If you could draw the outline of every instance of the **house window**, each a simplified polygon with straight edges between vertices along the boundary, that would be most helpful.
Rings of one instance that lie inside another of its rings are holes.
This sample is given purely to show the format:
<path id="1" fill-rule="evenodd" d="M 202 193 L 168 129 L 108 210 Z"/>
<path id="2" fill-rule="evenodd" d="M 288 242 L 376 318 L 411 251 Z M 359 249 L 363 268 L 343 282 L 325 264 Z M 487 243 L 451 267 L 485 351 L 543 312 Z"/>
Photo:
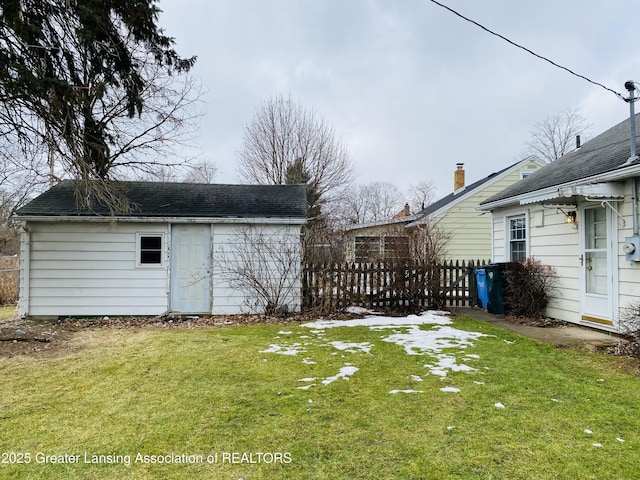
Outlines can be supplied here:
<path id="1" fill-rule="evenodd" d="M 378 262 L 382 260 L 394 261 L 407 259 L 409 255 L 409 237 L 405 236 L 394 236 L 389 235 L 385 236 L 359 236 L 355 237 L 355 254 L 354 261 L 357 263 Z"/>
<path id="2" fill-rule="evenodd" d="M 509 219 L 509 245 L 510 261 L 515 262 L 523 262 L 526 258 L 527 254 L 526 243 L 526 218 L 523 214 L 523 216 L 514 217 Z"/>
<path id="3" fill-rule="evenodd" d="M 384 260 L 406 260 L 409 256 L 409 237 L 405 236 L 384 236 Z"/>
<path id="4" fill-rule="evenodd" d="M 380 260 L 380 247 L 381 237 L 377 236 L 355 236 L 355 255 L 354 259 L 356 263 L 374 262 Z"/>
<path id="5" fill-rule="evenodd" d="M 138 234 L 137 239 L 137 266 L 161 266 L 163 263 L 163 250 L 164 236 L 161 234 Z"/>

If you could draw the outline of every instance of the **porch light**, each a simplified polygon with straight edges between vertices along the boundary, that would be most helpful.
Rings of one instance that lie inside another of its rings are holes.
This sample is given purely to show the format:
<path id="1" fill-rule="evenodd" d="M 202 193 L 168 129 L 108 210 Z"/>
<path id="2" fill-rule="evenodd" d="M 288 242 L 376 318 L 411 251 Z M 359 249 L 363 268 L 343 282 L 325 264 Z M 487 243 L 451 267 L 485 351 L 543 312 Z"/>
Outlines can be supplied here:
<path id="1" fill-rule="evenodd" d="M 565 223 L 571 224 L 575 224 L 577 221 L 577 212 L 575 211 L 570 211 L 565 213 L 566 216 Z"/>
<path id="2" fill-rule="evenodd" d="M 567 211 L 563 210 L 564 209 L 559 206 L 555 206 L 556 208 L 556 213 L 560 212 L 565 215 L 565 223 L 570 224 L 576 224 L 577 222 L 577 212 L 574 210 Z"/>

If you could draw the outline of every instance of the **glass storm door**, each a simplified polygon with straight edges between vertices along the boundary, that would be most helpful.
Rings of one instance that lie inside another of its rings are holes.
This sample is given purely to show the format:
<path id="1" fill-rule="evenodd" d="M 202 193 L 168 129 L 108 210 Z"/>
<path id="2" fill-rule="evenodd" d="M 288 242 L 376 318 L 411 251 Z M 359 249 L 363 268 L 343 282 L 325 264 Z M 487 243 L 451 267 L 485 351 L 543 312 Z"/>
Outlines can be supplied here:
<path id="1" fill-rule="evenodd" d="M 611 297 L 612 293 L 611 256 L 611 241 L 609 233 L 610 213 L 608 209 L 599 205 L 594 207 L 585 208 L 583 212 L 582 231 L 582 240 L 583 250 L 580 257 L 582 272 L 582 320 L 612 325 Z"/>

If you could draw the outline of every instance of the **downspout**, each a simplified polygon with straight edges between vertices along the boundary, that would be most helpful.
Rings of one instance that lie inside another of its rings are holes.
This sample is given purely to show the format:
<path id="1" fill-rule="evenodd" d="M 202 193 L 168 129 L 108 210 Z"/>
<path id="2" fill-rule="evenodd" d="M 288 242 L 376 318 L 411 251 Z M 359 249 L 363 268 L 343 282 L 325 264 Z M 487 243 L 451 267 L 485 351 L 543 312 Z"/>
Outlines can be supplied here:
<path id="1" fill-rule="evenodd" d="M 625 87 L 629 93 L 629 97 L 627 100 L 630 106 L 630 125 L 631 147 L 631 155 L 625 164 L 626 165 L 630 165 L 638 160 L 636 134 L 635 109 L 634 104 L 638 98 L 635 94 L 636 89 L 634 83 L 632 80 L 625 82 Z M 637 176 L 632 179 L 632 205 L 633 227 L 633 236 L 637 236 L 639 232 L 638 223 L 638 179 Z"/>
<path id="2" fill-rule="evenodd" d="M 31 233 L 29 228 L 27 222 L 22 222 L 22 228 L 23 232 L 21 241 L 22 245 L 22 251 L 21 253 L 19 278 L 21 281 L 20 285 L 22 292 L 22 294 L 19 299 L 19 311 L 21 316 L 28 316 L 30 307 L 30 271 L 31 237 Z"/>

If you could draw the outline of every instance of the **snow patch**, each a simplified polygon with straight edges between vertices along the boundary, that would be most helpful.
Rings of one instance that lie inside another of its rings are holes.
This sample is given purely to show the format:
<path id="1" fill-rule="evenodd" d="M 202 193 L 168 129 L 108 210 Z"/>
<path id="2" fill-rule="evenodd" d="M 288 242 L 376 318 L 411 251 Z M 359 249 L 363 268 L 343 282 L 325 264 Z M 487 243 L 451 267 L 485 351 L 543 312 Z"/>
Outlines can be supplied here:
<path id="1" fill-rule="evenodd" d="M 296 343 L 289 346 L 283 346 L 275 344 L 270 344 L 267 350 L 260 351 L 260 353 L 272 353 L 284 355 L 289 355 L 293 356 L 297 355 L 301 351 L 303 351 L 302 344 Z"/>
<path id="2" fill-rule="evenodd" d="M 385 316 L 367 317 L 361 319 L 343 320 L 321 320 L 304 324 L 302 326 L 318 330 L 341 327 L 380 327 L 387 328 L 399 326 L 438 325 L 448 325 L 453 323 L 451 319 L 443 312 L 430 311 L 424 312 L 419 315 L 410 315 L 406 317 L 389 317 Z"/>
<path id="3" fill-rule="evenodd" d="M 405 393 L 423 393 L 425 392 L 418 390 L 407 389 L 403 390 L 392 390 L 389 392 L 390 394 Z"/>
<path id="4" fill-rule="evenodd" d="M 505 407 L 505 405 L 500 402 L 498 402 L 493 405 L 497 408 L 504 409 Z"/>
<path id="5" fill-rule="evenodd" d="M 445 388 L 440 388 L 440 391 L 445 392 L 453 393 L 457 393 L 460 392 L 460 389 L 453 387 L 443 387 Z"/>
<path id="6" fill-rule="evenodd" d="M 350 376 L 356 373 L 359 369 L 358 367 L 350 366 L 345 366 L 340 369 L 339 373 L 334 376 L 325 379 L 321 381 L 323 385 L 327 385 L 341 378 L 348 380 Z"/>
<path id="7" fill-rule="evenodd" d="M 486 335 L 478 332 L 471 332 L 459 330 L 448 326 L 444 326 L 429 330 L 421 330 L 418 325 L 413 325 L 408 328 L 407 332 L 391 335 L 382 339 L 384 341 L 397 344 L 403 347 L 408 355 L 419 355 L 427 353 L 439 353 L 442 349 L 459 348 L 465 348 L 469 346 L 473 346 L 473 341 Z"/>
<path id="8" fill-rule="evenodd" d="M 447 377 L 447 371 L 471 371 L 475 370 L 475 369 L 464 364 L 457 364 L 455 357 L 449 355 L 441 354 L 435 356 L 440 360 L 434 365 L 427 364 L 425 367 L 430 369 L 431 374 L 443 377 Z"/>
<path id="9" fill-rule="evenodd" d="M 359 343 L 354 343 L 335 341 L 328 344 L 341 351 L 344 351 L 348 353 L 357 353 L 361 351 L 369 354 L 373 345 L 367 342 Z"/>

